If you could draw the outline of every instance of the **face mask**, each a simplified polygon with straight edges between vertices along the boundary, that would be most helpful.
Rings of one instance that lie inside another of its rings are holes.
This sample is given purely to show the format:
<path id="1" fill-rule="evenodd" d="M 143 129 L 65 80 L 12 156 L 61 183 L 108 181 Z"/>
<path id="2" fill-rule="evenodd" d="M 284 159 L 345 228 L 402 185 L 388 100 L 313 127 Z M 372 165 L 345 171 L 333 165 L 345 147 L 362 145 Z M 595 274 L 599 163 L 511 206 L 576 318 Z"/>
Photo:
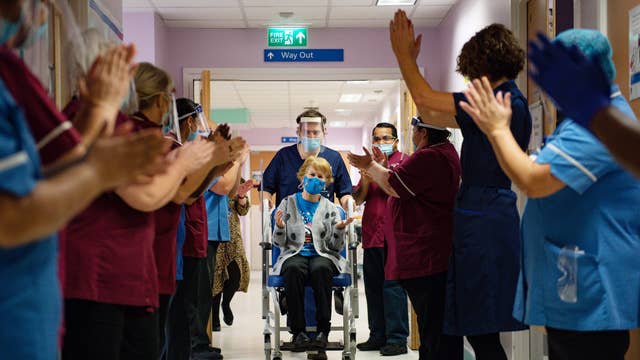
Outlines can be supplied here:
<path id="1" fill-rule="evenodd" d="M 320 194 L 322 190 L 324 190 L 325 185 L 325 181 L 320 180 L 319 178 L 308 178 L 306 175 L 303 180 L 303 184 L 304 188 L 309 194 L 316 195 Z"/>
<path id="2" fill-rule="evenodd" d="M 46 22 L 40 26 L 34 33 L 34 31 L 30 31 L 27 37 L 24 42 L 20 45 L 20 48 L 24 48 L 23 49 L 32 47 L 36 42 L 45 37 L 48 33 L 48 23 Z"/>
<path id="3" fill-rule="evenodd" d="M 194 132 L 190 132 L 187 138 L 187 142 L 196 140 L 197 139 L 199 134 L 198 131 L 192 131 Z"/>
<path id="4" fill-rule="evenodd" d="M 375 144 L 372 146 L 379 148 L 382 152 L 388 156 L 392 155 L 393 153 L 393 144 Z"/>
<path id="5" fill-rule="evenodd" d="M 15 35 L 20 29 L 22 25 L 23 20 L 23 16 L 22 15 L 14 22 L 12 22 L 0 17 L 0 44 L 4 44 Z"/>
<path id="6" fill-rule="evenodd" d="M 311 152 L 319 149 L 321 145 L 321 139 L 319 138 L 315 138 L 301 137 L 301 143 L 303 148 L 305 152 Z"/>

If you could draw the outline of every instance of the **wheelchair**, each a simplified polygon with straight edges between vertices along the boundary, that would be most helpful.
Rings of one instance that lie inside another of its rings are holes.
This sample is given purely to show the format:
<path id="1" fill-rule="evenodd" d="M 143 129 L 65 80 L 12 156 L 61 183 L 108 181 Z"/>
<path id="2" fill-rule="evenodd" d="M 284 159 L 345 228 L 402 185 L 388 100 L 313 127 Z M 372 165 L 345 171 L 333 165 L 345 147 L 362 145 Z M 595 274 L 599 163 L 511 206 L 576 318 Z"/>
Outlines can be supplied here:
<path id="1" fill-rule="evenodd" d="M 262 248 L 262 317 L 265 321 L 263 333 L 264 341 L 265 360 L 282 360 L 282 350 L 287 350 L 292 344 L 281 341 L 281 332 L 290 331 L 289 327 L 282 325 L 279 298 L 284 295 L 284 276 L 272 275 L 272 267 L 279 255 L 280 249 L 272 242 L 273 212 L 269 211 L 269 202 L 265 199 L 262 203 L 262 240 L 260 244 Z M 332 288 L 334 296 L 342 294 L 342 326 L 332 326 L 331 330 L 342 331 L 344 337 L 338 342 L 332 342 L 328 344 L 327 350 L 342 350 L 342 360 L 355 360 L 356 350 L 356 333 L 355 320 L 359 317 L 357 277 L 357 247 L 359 243 L 353 222 L 346 229 L 345 247 L 340 254 L 347 259 L 346 271 L 337 275 L 332 279 Z M 325 353 L 308 351 L 307 359 L 326 359 Z M 347 214 L 339 207 L 344 218 L 351 216 L 354 208 L 353 200 L 349 201 Z M 309 318 L 307 316 L 307 332 L 316 332 L 315 326 L 309 326 Z M 308 286 L 306 290 L 307 295 L 312 291 Z M 305 297 L 305 302 L 309 301 L 309 296 Z"/>

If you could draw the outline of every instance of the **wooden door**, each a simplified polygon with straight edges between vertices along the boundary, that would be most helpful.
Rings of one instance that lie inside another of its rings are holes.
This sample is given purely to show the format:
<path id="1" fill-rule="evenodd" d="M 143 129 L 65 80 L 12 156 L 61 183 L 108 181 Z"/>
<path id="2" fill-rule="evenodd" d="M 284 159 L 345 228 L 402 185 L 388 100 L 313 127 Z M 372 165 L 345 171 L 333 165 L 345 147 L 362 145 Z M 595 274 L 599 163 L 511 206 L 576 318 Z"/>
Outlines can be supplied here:
<path id="1" fill-rule="evenodd" d="M 252 178 L 256 175 L 261 174 L 267 167 L 275 155 L 277 151 L 251 151 L 250 156 L 250 175 Z M 260 205 L 260 199 L 259 188 L 254 187 L 250 193 L 251 205 Z"/>

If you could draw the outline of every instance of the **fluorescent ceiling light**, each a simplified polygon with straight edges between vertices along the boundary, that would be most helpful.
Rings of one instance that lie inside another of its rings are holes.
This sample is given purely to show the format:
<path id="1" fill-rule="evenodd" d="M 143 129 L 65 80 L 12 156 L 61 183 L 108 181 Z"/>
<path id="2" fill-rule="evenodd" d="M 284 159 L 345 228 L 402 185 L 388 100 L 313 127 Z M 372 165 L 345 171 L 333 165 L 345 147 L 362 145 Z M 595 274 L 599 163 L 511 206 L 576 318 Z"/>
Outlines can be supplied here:
<path id="1" fill-rule="evenodd" d="M 417 0 L 377 0 L 376 6 L 408 6 L 415 5 L 416 1 Z"/>
<path id="2" fill-rule="evenodd" d="M 346 83 L 350 85 L 364 85 L 369 84 L 369 81 L 367 80 L 357 80 L 353 81 L 347 81 Z"/>
<path id="3" fill-rule="evenodd" d="M 350 114 L 352 111 L 352 109 L 335 109 L 334 111 L 338 113 L 345 114 Z"/>
<path id="4" fill-rule="evenodd" d="M 357 93 L 355 94 L 344 94 L 340 97 L 339 102 L 344 103 L 356 103 L 360 101 L 363 95 L 361 93 Z"/>
<path id="5" fill-rule="evenodd" d="M 329 123 L 329 126 L 336 128 L 342 128 L 346 127 L 346 122 L 344 121 L 333 121 Z"/>

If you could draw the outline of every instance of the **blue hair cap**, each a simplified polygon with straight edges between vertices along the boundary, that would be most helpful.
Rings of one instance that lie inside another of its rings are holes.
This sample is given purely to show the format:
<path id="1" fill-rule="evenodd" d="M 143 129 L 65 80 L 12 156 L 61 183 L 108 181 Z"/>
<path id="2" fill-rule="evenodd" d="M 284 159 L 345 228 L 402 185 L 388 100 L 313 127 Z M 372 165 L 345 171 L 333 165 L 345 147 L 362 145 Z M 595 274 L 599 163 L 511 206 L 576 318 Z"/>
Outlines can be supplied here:
<path id="1" fill-rule="evenodd" d="M 569 29 L 557 35 L 553 42 L 559 42 L 568 47 L 574 45 L 588 58 L 600 65 L 610 81 L 613 82 L 616 76 L 616 72 L 612 57 L 612 49 L 610 43 L 605 35 L 596 30 L 588 29 Z"/>

